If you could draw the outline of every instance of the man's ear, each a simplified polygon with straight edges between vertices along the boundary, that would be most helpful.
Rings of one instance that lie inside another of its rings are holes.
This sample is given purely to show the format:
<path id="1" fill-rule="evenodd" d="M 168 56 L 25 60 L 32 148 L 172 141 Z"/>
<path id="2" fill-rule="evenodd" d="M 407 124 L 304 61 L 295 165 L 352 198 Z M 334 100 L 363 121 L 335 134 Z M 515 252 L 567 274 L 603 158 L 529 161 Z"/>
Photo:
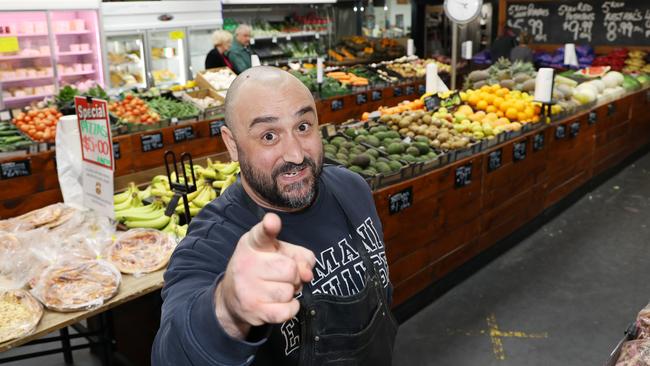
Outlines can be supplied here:
<path id="1" fill-rule="evenodd" d="M 221 136 L 225 144 L 230 156 L 232 161 L 238 161 L 238 155 L 236 143 L 233 136 L 232 131 L 226 126 L 222 126 L 220 130 L 221 132 Z"/>

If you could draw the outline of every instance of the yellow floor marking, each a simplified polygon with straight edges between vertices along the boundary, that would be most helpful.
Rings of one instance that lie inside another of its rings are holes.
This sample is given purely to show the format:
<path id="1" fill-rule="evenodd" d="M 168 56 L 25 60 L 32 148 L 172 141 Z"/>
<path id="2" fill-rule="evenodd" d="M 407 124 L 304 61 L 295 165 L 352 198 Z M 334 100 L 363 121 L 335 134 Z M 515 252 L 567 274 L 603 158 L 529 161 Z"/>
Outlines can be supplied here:
<path id="1" fill-rule="evenodd" d="M 449 334 L 461 334 L 467 336 L 473 336 L 489 334 L 492 343 L 494 356 L 499 360 L 505 360 L 505 352 L 503 347 L 502 338 L 538 339 L 548 338 L 548 333 L 527 333 L 519 331 L 502 331 L 499 329 L 495 314 L 490 314 L 486 319 L 488 327 L 487 330 L 472 331 L 454 330 L 447 329 Z"/>

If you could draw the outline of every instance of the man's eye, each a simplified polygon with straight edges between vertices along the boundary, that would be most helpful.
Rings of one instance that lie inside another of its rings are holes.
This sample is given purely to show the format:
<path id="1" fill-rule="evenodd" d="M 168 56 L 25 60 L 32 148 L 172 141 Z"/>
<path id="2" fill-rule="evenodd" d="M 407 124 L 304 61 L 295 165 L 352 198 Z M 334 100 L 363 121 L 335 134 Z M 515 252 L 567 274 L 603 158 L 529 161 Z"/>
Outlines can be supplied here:
<path id="1" fill-rule="evenodd" d="M 310 129 L 310 124 L 306 122 L 301 124 L 300 124 L 298 128 L 300 132 L 304 132 Z"/>
<path id="2" fill-rule="evenodd" d="M 275 134 L 271 133 L 267 133 L 263 135 L 263 140 L 267 142 L 272 142 L 275 138 L 276 137 Z"/>

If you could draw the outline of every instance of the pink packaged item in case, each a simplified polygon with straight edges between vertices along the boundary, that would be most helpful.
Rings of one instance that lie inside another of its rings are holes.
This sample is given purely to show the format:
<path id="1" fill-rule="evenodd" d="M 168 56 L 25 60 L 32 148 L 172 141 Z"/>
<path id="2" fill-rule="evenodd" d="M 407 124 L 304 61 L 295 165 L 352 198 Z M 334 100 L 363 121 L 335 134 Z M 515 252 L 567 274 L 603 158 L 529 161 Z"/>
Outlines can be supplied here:
<path id="1" fill-rule="evenodd" d="M 84 63 L 83 66 L 83 71 L 88 72 L 92 71 L 93 69 L 93 65 L 90 63 Z"/>
<path id="2" fill-rule="evenodd" d="M 89 51 L 90 49 L 90 45 L 88 43 L 84 43 L 79 45 L 80 46 L 80 50 L 83 51 Z"/>
<path id="3" fill-rule="evenodd" d="M 19 28 L 19 33 L 24 34 L 33 34 L 34 32 L 34 24 L 31 22 L 21 22 Z"/>
<path id="4" fill-rule="evenodd" d="M 78 44 L 70 44 L 70 48 L 71 52 L 79 52 L 80 50 L 80 45 Z"/>
<path id="5" fill-rule="evenodd" d="M 40 21 L 34 23 L 34 33 L 42 34 L 43 33 L 47 33 L 47 26 L 46 22 Z"/>
<path id="6" fill-rule="evenodd" d="M 39 49 L 40 53 L 44 55 L 49 54 L 50 52 L 50 47 L 48 46 L 40 46 Z"/>
<path id="7" fill-rule="evenodd" d="M 74 66 L 74 71 L 77 72 L 82 72 L 84 69 L 83 64 L 79 63 L 75 63 Z"/>
<path id="8" fill-rule="evenodd" d="M 37 76 L 37 70 L 35 69 L 28 69 L 27 72 L 27 77 L 31 77 L 32 78 Z"/>
<path id="9" fill-rule="evenodd" d="M 85 31 L 85 21 L 82 19 L 75 19 L 70 22 L 71 24 L 71 28 L 72 30 L 81 31 Z"/>
<path id="10" fill-rule="evenodd" d="M 15 77 L 18 78 L 23 78 L 27 77 L 27 74 L 25 69 L 21 68 L 22 69 L 16 69 L 15 73 Z"/>

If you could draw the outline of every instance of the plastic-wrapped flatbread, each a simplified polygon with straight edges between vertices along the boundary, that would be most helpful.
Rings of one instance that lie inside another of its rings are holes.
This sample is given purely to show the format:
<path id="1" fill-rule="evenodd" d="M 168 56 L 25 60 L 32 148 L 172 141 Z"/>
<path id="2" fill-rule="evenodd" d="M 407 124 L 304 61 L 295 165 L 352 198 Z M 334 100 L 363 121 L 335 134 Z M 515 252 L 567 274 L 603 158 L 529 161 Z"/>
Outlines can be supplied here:
<path id="1" fill-rule="evenodd" d="M 23 290 L 0 290 L 0 343 L 25 336 L 33 332 L 43 316 L 43 309 L 40 303 L 27 292 Z"/>
<path id="2" fill-rule="evenodd" d="M 149 273 L 163 268 L 168 262 L 171 255 L 177 244 L 175 239 L 167 234 L 156 230 L 146 229 L 132 229 L 120 235 L 116 241 L 108 248 L 107 257 L 122 273 L 131 274 L 140 274 Z"/>

